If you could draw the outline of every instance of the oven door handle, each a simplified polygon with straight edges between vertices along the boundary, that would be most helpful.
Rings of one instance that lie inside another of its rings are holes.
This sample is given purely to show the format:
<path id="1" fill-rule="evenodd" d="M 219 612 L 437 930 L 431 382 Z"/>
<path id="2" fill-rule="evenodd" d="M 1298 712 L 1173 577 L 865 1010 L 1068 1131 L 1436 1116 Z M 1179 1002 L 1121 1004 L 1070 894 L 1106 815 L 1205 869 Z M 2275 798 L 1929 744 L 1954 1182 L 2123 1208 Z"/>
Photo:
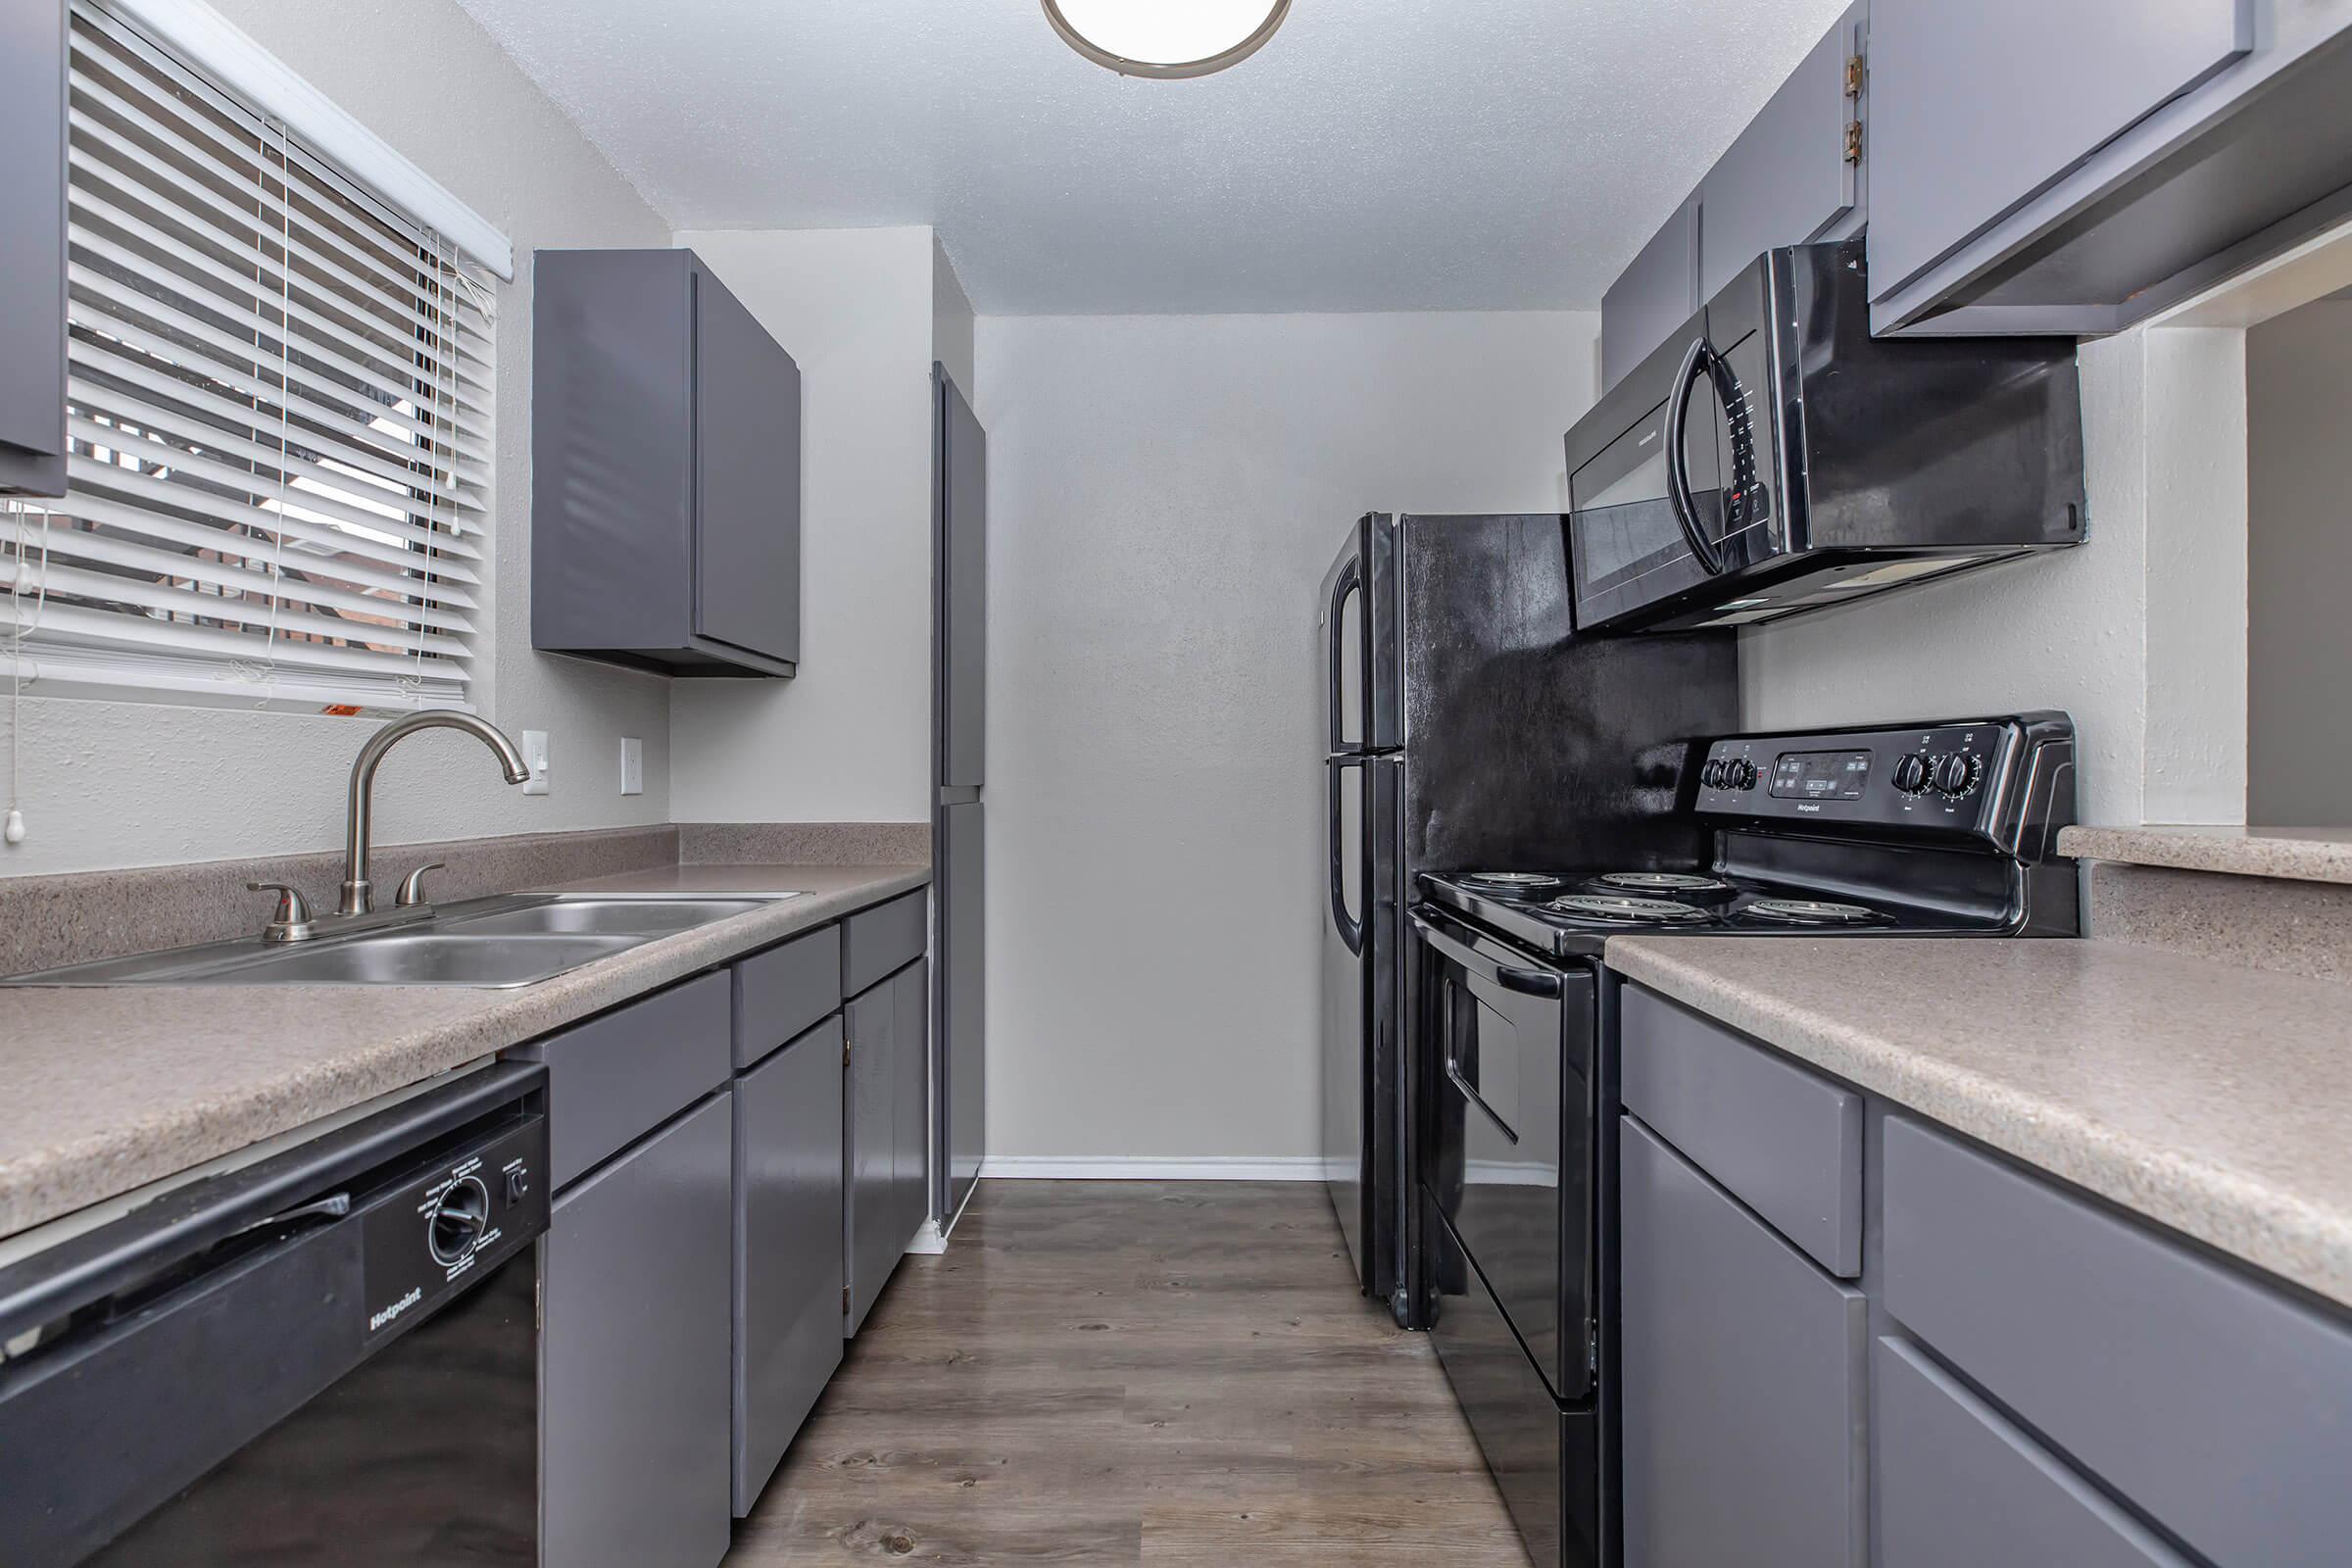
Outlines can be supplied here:
<path id="1" fill-rule="evenodd" d="M 1474 932 L 1435 911 L 1414 910 L 1410 920 L 1423 939 L 1444 957 L 1503 990 L 1535 998 L 1557 999 L 1564 993 L 1560 976 L 1547 970 L 1516 967 L 1499 963 L 1470 946 Z"/>
<path id="2" fill-rule="evenodd" d="M 1725 568 L 1718 551 L 1700 527 L 1687 466 L 1685 445 L 1691 397 L 1701 375 L 1713 376 L 1716 358 L 1703 332 L 1690 343 L 1676 373 L 1665 425 L 1665 438 L 1669 503 L 1690 552 L 1709 576 L 1720 576 Z"/>

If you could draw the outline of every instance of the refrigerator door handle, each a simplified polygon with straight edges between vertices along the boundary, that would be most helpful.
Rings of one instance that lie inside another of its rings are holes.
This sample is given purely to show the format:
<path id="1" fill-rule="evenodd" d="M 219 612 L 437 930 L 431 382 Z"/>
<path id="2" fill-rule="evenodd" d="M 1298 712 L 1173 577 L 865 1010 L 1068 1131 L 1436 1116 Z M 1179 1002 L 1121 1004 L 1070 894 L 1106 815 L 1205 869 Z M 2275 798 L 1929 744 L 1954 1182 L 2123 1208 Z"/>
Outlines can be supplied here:
<path id="1" fill-rule="evenodd" d="M 1469 931 L 1434 912 L 1417 909 L 1411 915 L 1413 925 L 1424 941 L 1448 960 L 1504 991 L 1541 999 L 1557 999 L 1564 993 L 1560 976 L 1549 971 L 1501 965 L 1468 944 Z"/>
<path id="2" fill-rule="evenodd" d="M 1350 952 L 1359 956 L 1364 952 L 1365 935 L 1363 922 L 1348 912 L 1345 892 L 1343 856 L 1349 847 L 1342 844 L 1342 809 L 1341 777 L 1344 772 L 1364 767 L 1367 759 L 1336 759 L 1327 764 L 1327 825 L 1329 896 L 1333 922 Z"/>
<path id="3" fill-rule="evenodd" d="M 1344 607 L 1348 596 L 1362 587 L 1363 571 L 1361 555 L 1350 558 L 1335 576 L 1326 614 L 1327 642 L 1328 731 L 1327 752 L 1335 754 L 1345 751 L 1351 743 L 1345 738 L 1344 701 Z M 1369 743 L 1368 733 L 1361 743 Z"/>

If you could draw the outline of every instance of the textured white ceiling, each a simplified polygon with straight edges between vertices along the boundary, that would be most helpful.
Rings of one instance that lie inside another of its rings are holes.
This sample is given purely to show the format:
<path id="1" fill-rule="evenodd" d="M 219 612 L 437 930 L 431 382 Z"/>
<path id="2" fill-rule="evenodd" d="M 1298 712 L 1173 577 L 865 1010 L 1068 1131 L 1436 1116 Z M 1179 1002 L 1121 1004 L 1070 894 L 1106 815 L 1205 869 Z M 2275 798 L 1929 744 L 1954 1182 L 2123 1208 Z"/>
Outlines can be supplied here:
<path id="1" fill-rule="evenodd" d="M 1587 308 L 1841 9 L 1843 0 L 1296 0 L 1290 21 L 1261 53 L 1224 74 L 1184 81 L 1125 79 L 1080 59 L 1054 36 L 1035 0 L 459 0 L 679 228 L 936 225 L 976 307 L 985 314 L 1050 314 Z"/>

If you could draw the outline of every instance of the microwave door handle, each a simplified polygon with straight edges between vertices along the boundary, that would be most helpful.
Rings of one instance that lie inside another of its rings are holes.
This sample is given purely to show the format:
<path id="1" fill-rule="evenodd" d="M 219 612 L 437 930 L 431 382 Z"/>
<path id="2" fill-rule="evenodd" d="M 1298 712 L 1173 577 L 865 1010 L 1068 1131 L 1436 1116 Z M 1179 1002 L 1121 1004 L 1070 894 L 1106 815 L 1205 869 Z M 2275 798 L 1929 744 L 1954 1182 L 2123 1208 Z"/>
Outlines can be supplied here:
<path id="1" fill-rule="evenodd" d="M 1344 771 L 1365 767 L 1366 760 L 1349 758 L 1326 764 L 1328 820 L 1327 824 L 1329 898 L 1334 925 L 1351 953 L 1360 956 L 1364 950 L 1364 923 L 1350 914 L 1347 907 L 1344 884 L 1344 854 L 1361 847 L 1342 844 L 1342 808 L 1341 776 Z"/>
<path id="2" fill-rule="evenodd" d="M 1721 575 L 1725 567 L 1714 545 L 1706 539 L 1699 525 L 1686 463 L 1685 442 L 1691 395 L 1701 375 L 1710 373 L 1713 354 L 1703 333 L 1691 342 L 1676 374 L 1673 392 L 1669 401 L 1665 431 L 1669 503 L 1690 553 L 1709 576 Z"/>
<path id="3" fill-rule="evenodd" d="M 1327 613 L 1328 752 L 1338 754 L 1348 747 L 1342 706 L 1344 698 L 1344 607 L 1348 598 L 1362 582 L 1362 557 L 1358 555 L 1349 560 L 1335 578 Z M 1368 731 L 1363 738 L 1363 744 L 1371 744 Z"/>

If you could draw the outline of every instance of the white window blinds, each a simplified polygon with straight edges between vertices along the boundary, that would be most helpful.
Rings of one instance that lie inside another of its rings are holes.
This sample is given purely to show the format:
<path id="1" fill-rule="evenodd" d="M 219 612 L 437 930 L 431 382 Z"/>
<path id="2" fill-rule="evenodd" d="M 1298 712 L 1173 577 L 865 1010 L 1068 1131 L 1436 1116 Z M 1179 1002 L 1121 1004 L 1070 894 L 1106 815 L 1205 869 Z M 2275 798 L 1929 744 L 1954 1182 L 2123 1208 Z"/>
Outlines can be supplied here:
<path id="1" fill-rule="evenodd" d="M 494 281 L 446 241 L 371 200 L 285 131 L 214 88 L 88 0 L 73 0 L 70 74 L 69 496 L 51 505 L 22 503 L 4 540 L 18 587 L 4 603 L 22 641 L 19 669 L 30 693 L 54 685 L 297 709 L 464 706 L 485 617 Z"/>

